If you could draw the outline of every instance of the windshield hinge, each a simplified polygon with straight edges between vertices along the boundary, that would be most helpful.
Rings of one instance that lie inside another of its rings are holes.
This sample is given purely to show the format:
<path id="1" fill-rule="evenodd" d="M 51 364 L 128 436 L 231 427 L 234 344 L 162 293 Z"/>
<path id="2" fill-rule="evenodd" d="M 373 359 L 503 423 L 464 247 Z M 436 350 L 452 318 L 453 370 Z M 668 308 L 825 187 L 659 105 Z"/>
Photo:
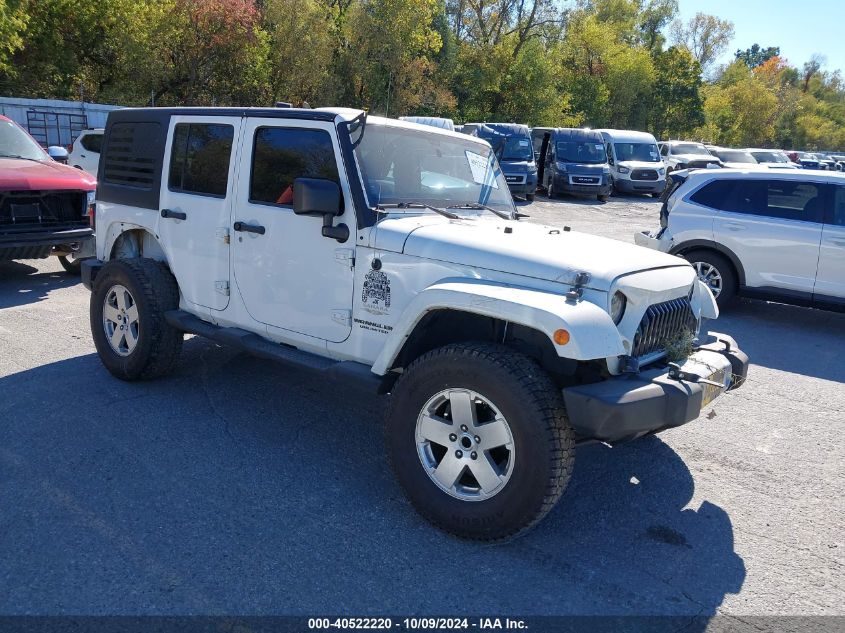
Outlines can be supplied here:
<path id="1" fill-rule="evenodd" d="M 576 303 L 581 297 L 583 293 L 583 286 L 590 282 L 591 278 L 590 274 L 584 271 L 580 271 L 576 273 L 573 286 L 566 295 L 567 302 Z"/>

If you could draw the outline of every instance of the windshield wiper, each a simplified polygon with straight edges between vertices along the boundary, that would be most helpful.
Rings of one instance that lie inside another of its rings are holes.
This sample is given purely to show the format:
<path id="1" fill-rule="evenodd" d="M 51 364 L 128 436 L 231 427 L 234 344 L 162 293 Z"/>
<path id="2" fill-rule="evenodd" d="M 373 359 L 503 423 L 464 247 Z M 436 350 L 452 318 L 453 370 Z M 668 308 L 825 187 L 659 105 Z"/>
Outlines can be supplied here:
<path id="1" fill-rule="evenodd" d="M 380 210 L 385 210 L 388 208 L 409 209 L 418 208 L 423 208 L 431 210 L 450 219 L 460 219 L 459 215 L 450 212 L 444 209 L 432 206 L 424 203 L 414 202 L 403 202 L 401 203 L 392 203 L 376 205 L 376 208 Z"/>
<path id="2" fill-rule="evenodd" d="M 512 215 L 498 210 L 486 205 L 478 203 L 468 203 L 464 204 L 451 205 L 445 208 L 450 209 L 461 209 L 482 210 L 486 210 L 491 212 L 503 219 L 507 219 L 509 220 L 514 219 Z"/>
<path id="3" fill-rule="evenodd" d="M 9 158 L 27 160 L 35 162 L 43 162 L 38 159 L 14 154 L 0 154 L 0 158 Z"/>

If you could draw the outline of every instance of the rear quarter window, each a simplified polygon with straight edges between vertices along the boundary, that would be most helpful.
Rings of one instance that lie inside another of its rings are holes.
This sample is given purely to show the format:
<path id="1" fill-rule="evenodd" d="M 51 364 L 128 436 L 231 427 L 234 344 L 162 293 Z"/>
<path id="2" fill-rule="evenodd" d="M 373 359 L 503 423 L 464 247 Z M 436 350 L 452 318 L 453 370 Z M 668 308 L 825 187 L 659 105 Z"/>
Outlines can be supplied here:
<path id="1" fill-rule="evenodd" d="M 722 210 L 728 210 L 730 201 L 734 188 L 734 182 L 730 180 L 715 180 L 706 184 L 695 192 L 689 197 L 690 201 L 713 209 Z"/>
<path id="2" fill-rule="evenodd" d="M 103 142 L 103 134 L 86 134 L 81 137 L 80 142 L 81 145 L 85 150 L 96 153 L 101 153 Z"/>

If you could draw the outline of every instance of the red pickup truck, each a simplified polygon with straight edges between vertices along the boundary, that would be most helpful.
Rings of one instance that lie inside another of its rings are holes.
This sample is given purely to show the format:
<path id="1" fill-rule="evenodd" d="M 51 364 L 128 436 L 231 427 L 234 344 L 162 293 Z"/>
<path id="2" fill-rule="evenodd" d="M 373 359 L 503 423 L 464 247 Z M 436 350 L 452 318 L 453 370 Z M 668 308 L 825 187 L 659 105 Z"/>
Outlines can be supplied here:
<path id="1" fill-rule="evenodd" d="M 67 272 L 79 273 L 81 258 L 94 255 L 93 207 L 96 184 L 95 178 L 83 171 L 54 161 L 28 133 L 8 118 L 0 115 L 0 260 L 43 258 L 56 254 Z"/>

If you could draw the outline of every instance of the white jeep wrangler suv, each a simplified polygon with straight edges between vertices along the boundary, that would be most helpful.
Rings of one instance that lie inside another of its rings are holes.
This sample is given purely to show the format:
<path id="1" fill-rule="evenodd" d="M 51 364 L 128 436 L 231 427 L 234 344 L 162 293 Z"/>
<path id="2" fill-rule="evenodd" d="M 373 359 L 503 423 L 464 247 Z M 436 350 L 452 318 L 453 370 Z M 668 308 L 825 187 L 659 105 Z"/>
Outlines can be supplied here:
<path id="1" fill-rule="evenodd" d="M 489 144 L 478 138 L 345 109 L 124 109 L 110 113 L 104 139 L 97 197 L 97 258 L 83 265 L 83 282 L 92 290 L 90 312 L 93 339 L 103 363 L 118 379 L 133 380 L 157 377 L 173 369 L 186 331 L 323 374 L 328 384 L 347 377 L 390 396 L 385 442 L 397 478 L 416 508 L 435 525 L 463 537 L 484 540 L 505 539 L 533 525 L 553 507 L 569 480 L 576 441 L 620 442 L 691 422 L 714 397 L 743 381 L 749 361 L 729 336 L 699 333 L 700 319 L 717 317 L 715 300 L 687 262 L 670 255 L 588 235 L 519 221 L 504 177 Z"/>

